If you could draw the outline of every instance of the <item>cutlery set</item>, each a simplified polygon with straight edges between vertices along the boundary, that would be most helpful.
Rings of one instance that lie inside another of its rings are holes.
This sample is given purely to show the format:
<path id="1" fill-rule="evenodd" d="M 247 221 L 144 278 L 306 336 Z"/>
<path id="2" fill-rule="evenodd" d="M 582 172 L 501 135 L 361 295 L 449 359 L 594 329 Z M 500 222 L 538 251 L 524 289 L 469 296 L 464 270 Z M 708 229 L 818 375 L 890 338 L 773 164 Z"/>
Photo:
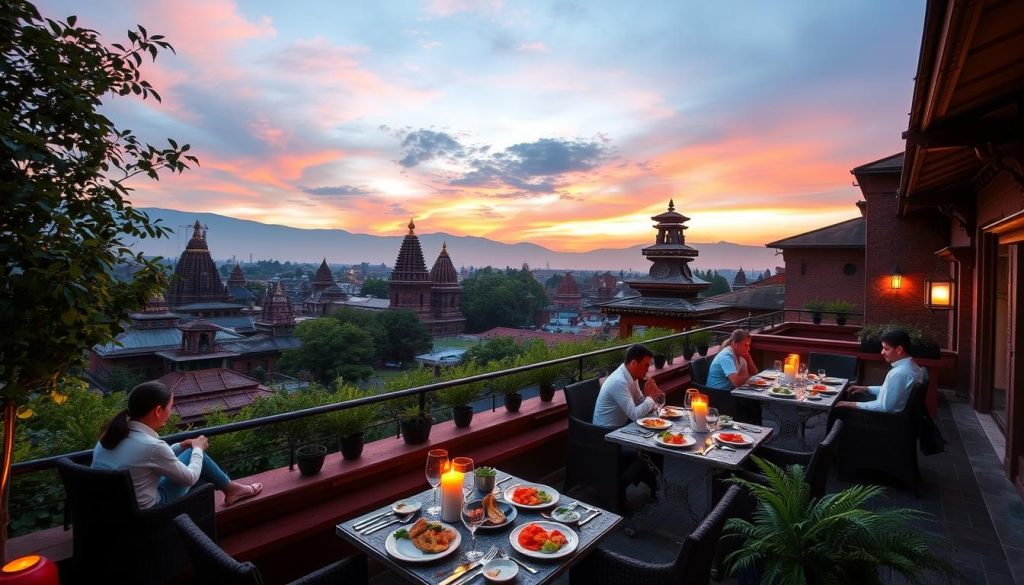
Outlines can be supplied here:
<path id="1" fill-rule="evenodd" d="M 645 431 L 638 429 L 631 429 L 622 430 L 623 433 L 628 434 L 639 436 L 643 438 L 648 438 L 653 437 L 656 433 L 656 431 Z"/>
<path id="2" fill-rule="evenodd" d="M 462 585 L 469 582 L 482 573 L 485 569 L 487 564 L 495 558 L 498 553 L 498 546 L 492 546 L 483 557 L 467 566 L 461 565 L 450 576 L 438 583 L 438 585 Z"/>
<path id="3" fill-rule="evenodd" d="M 364 535 L 368 535 L 384 527 L 397 523 L 404 523 L 411 519 L 417 512 L 415 511 L 402 515 L 390 511 L 383 514 L 381 514 L 357 524 L 353 525 L 353 529 Z M 394 516 L 394 518 L 388 518 L 389 515 Z"/>

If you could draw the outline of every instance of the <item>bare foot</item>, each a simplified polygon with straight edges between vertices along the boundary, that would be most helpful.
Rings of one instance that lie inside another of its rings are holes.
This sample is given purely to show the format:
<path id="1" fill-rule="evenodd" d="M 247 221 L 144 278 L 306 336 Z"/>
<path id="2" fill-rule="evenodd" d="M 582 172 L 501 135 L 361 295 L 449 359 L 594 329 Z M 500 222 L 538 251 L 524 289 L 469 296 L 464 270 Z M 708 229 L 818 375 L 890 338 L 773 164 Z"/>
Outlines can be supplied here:
<path id="1" fill-rule="evenodd" d="M 253 497 L 257 495 L 261 492 L 263 487 L 261 483 L 255 483 L 247 485 L 232 482 L 225 491 L 225 506 L 229 506 L 241 500 Z"/>

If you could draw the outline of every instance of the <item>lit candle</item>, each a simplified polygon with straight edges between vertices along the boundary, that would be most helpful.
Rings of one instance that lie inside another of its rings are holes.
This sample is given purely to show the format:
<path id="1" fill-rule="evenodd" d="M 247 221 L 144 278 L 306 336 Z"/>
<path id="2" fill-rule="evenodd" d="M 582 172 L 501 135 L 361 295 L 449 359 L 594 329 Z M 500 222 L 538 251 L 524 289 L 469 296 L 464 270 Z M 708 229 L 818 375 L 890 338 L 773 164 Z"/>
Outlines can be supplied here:
<path id="1" fill-rule="evenodd" d="M 463 491 L 464 473 L 451 469 L 443 474 L 441 478 L 441 519 L 446 522 L 456 522 L 460 520 L 463 503 Z"/>
<path id="2" fill-rule="evenodd" d="M 787 384 L 793 384 L 797 373 L 799 369 L 799 354 L 788 354 L 785 361 L 784 370 L 784 379 Z"/>
<path id="3" fill-rule="evenodd" d="M 706 399 L 702 396 L 699 396 L 692 399 L 691 407 L 693 418 L 693 426 L 696 432 L 707 432 L 708 430 L 707 420 L 708 406 Z"/>

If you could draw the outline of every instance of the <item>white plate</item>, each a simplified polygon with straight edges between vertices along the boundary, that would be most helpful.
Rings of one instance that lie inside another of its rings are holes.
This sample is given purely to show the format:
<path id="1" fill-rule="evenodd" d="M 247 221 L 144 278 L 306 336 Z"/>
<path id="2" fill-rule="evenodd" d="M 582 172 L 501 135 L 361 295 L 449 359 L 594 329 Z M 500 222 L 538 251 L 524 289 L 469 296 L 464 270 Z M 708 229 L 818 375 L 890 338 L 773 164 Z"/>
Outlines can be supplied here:
<path id="1" fill-rule="evenodd" d="M 671 423 L 660 418 L 652 417 L 638 419 L 635 423 L 645 428 L 655 430 L 665 430 L 671 427 Z"/>
<path id="2" fill-rule="evenodd" d="M 510 559 L 496 559 L 488 563 L 483 573 L 486 580 L 497 583 L 509 581 L 515 577 L 518 573 L 518 565 Z"/>
<path id="3" fill-rule="evenodd" d="M 779 374 L 773 372 L 767 371 L 769 372 L 765 372 L 757 374 L 758 377 L 769 380 L 774 380 L 778 378 Z"/>
<path id="4" fill-rule="evenodd" d="M 789 392 L 791 393 L 782 393 L 776 392 L 773 390 L 768 392 L 769 395 L 779 398 L 792 399 L 796 397 L 795 393 Z"/>
<path id="5" fill-rule="evenodd" d="M 528 510 L 544 509 L 556 504 L 559 498 L 559 493 L 551 487 L 540 484 L 517 484 L 505 489 L 504 496 L 505 501 L 521 509 Z M 535 488 L 546 493 L 551 497 L 551 501 L 537 505 L 527 505 L 516 502 L 512 498 L 515 489 L 524 487 L 529 488 Z"/>
<path id="6" fill-rule="evenodd" d="M 822 380 L 825 384 L 832 385 L 836 385 L 843 384 L 844 380 L 840 378 L 830 377 L 826 377 Z"/>
<path id="7" fill-rule="evenodd" d="M 654 441 L 663 446 L 670 448 L 681 448 L 691 446 L 696 443 L 696 439 L 694 437 L 687 435 L 683 435 L 685 441 L 681 444 L 669 443 L 664 441 L 660 435 L 654 435 Z"/>
<path id="8" fill-rule="evenodd" d="M 669 407 L 665 407 L 661 409 L 659 414 L 661 418 L 668 419 L 677 419 L 681 418 L 685 415 L 685 411 L 681 408 Z"/>
<path id="9" fill-rule="evenodd" d="M 455 537 L 451 542 L 447 550 L 440 553 L 432 554 L 428 554 L 415 547 L 410 539 L 404 538 L 400 539 L 396 539 L 394 534 L 397 530 L 392 530 L 388 535 L 385 541 L 385 550 L 394 558 L 408 562 L 419 563 L 429 562 L 446 556 L 459 549 L 461 542 L 461 535 L 458 530 L 449 525 L 444 523 L 439 523 L 444 527 L 455 531 Z M 412 527 L 412 523 L 401 527 L 408 530 Z"/>
<path id="10" fill-rule="evenodd" d="M 740 436 L 743 442 L 739 442 L 725 441 L 719 437 L 720 432 L 717 432 L 712 435 L 715 440 L 724 445 L 737 446 L 748 446 L 753 444 L 754 440 L 753 438 L 746 434 L 741 432 L 730 432 L 730 434 L 735 434 Z"/>
<path id="11" fill-rule="evenodd" d="M 768 380 L 756 379 L 751 381 L 749 385 L 758 388 L 767 388 L 772 387 L 773 383 Z"/>
<path id="12" fill-rule="evenodd" d="M 572 529 L 560 523 L 545 521 L 536 521 L 519 526 L 510 533 L 509 538 L 511 546 L 517 551 L 527 556 L 540 559 L 554 559 L 564 557 L 574 552 L 578 546 L 579 542 L 579 537 Z M 539 551 L 532 551 L 521 546 L 518 541 L 518 537 L 524 528 L 530 525 L 536 525 L 547 531 L 557 530 L 566 537 L 567 543 L 560 549 L 553 553 L 543 553 Z"/>
<path id="13" fill-rule="evenodd" d="M 396 502 L 392 506 L 392 511 L 398 514 L 406 514 L 417 511 L 422 507 L 422 502 L 405 500 Z"/>

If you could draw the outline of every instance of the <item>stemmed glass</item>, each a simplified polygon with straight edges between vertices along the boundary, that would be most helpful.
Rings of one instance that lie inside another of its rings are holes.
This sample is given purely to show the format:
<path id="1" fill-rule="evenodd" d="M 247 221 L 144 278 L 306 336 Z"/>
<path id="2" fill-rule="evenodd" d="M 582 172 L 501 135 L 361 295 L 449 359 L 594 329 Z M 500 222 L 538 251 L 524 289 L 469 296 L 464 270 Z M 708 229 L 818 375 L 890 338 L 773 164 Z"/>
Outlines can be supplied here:
<path id="1" fill-rule="evenodd" d="M 687 389 L 684 399 L 684 409 L 691 410 L 691 404 L 693 398 L 699 395 L 699 391 L 695 388 Z"/>
<path id="2" fill-rule="evenodd" d="M 718 424 L 720 416 L 718 409 L 713 407 L 708 409 L 706 417 L 709 432 L 713 432 L 718 430 Z"/>
<path id="3" fill-rule="evenodd" d="M 806 382 L 807 378 L 808 370 L 806 363 L 801 363 L 799 367 L 798 374 L 799 379 L 803 382 Z"/>
<path id="4" fill-rule="evenodd" d="M 773 365 L 773 370 L 776 376 L 781 376 L 782 374 L 782 361 L 780 360 L 774 360 Z"/>
<path id="5" fill-rule="evenodd" d="M 461 516 L 464 524 L 471 535 L 471 543 L 470 550 L 465 553 L 465 559 L 473 563 L 483 557 L 484 552 L 476 550 L 475 539 L 475 534 L 478 527 L 482 525 L 486 517 L 483 507 L 482 500 L 475 500 L 464 505 Z"/>
<path id="6" fill-rule="evenodd" d="M 659 391 L 653 395 L 653 399 L 655 403 L 657 408 L 657 412 L 660 417 L 661 414 L 666 402 L 666 396 L 664 392 Z"/>
<path id="7" fill-rule="evenodd" d="M 467 501 L 475 488 L 474 477 L 474 461 L 468 457 L 457 457 L 452 460 L 452 470 L 465 474 L 462 489 L 464 496 L 464 500 Z"/>
<path id="8" fill-rule="evenodd" d="M 432 517 L 437 517 L 440 512 L 440 507 L 437 500 L 437 491 L 441 481 L 441 477 L 448 466 L 449 460 L 447 451 L 443 449 L 433 449 L 428 452 L 425 474 L 427 481 L 431 485 L 433 493 L 433 505 L 427 508 L 427 513 Z"/>
<path id="9" fill-rule="evenodd" d="M 820 383 L 824 383 L 825 382 L 826 374 L 826 370 L 823 368 L 819 368 L 817 371 L 818 378 L 818 382 Z"/>

